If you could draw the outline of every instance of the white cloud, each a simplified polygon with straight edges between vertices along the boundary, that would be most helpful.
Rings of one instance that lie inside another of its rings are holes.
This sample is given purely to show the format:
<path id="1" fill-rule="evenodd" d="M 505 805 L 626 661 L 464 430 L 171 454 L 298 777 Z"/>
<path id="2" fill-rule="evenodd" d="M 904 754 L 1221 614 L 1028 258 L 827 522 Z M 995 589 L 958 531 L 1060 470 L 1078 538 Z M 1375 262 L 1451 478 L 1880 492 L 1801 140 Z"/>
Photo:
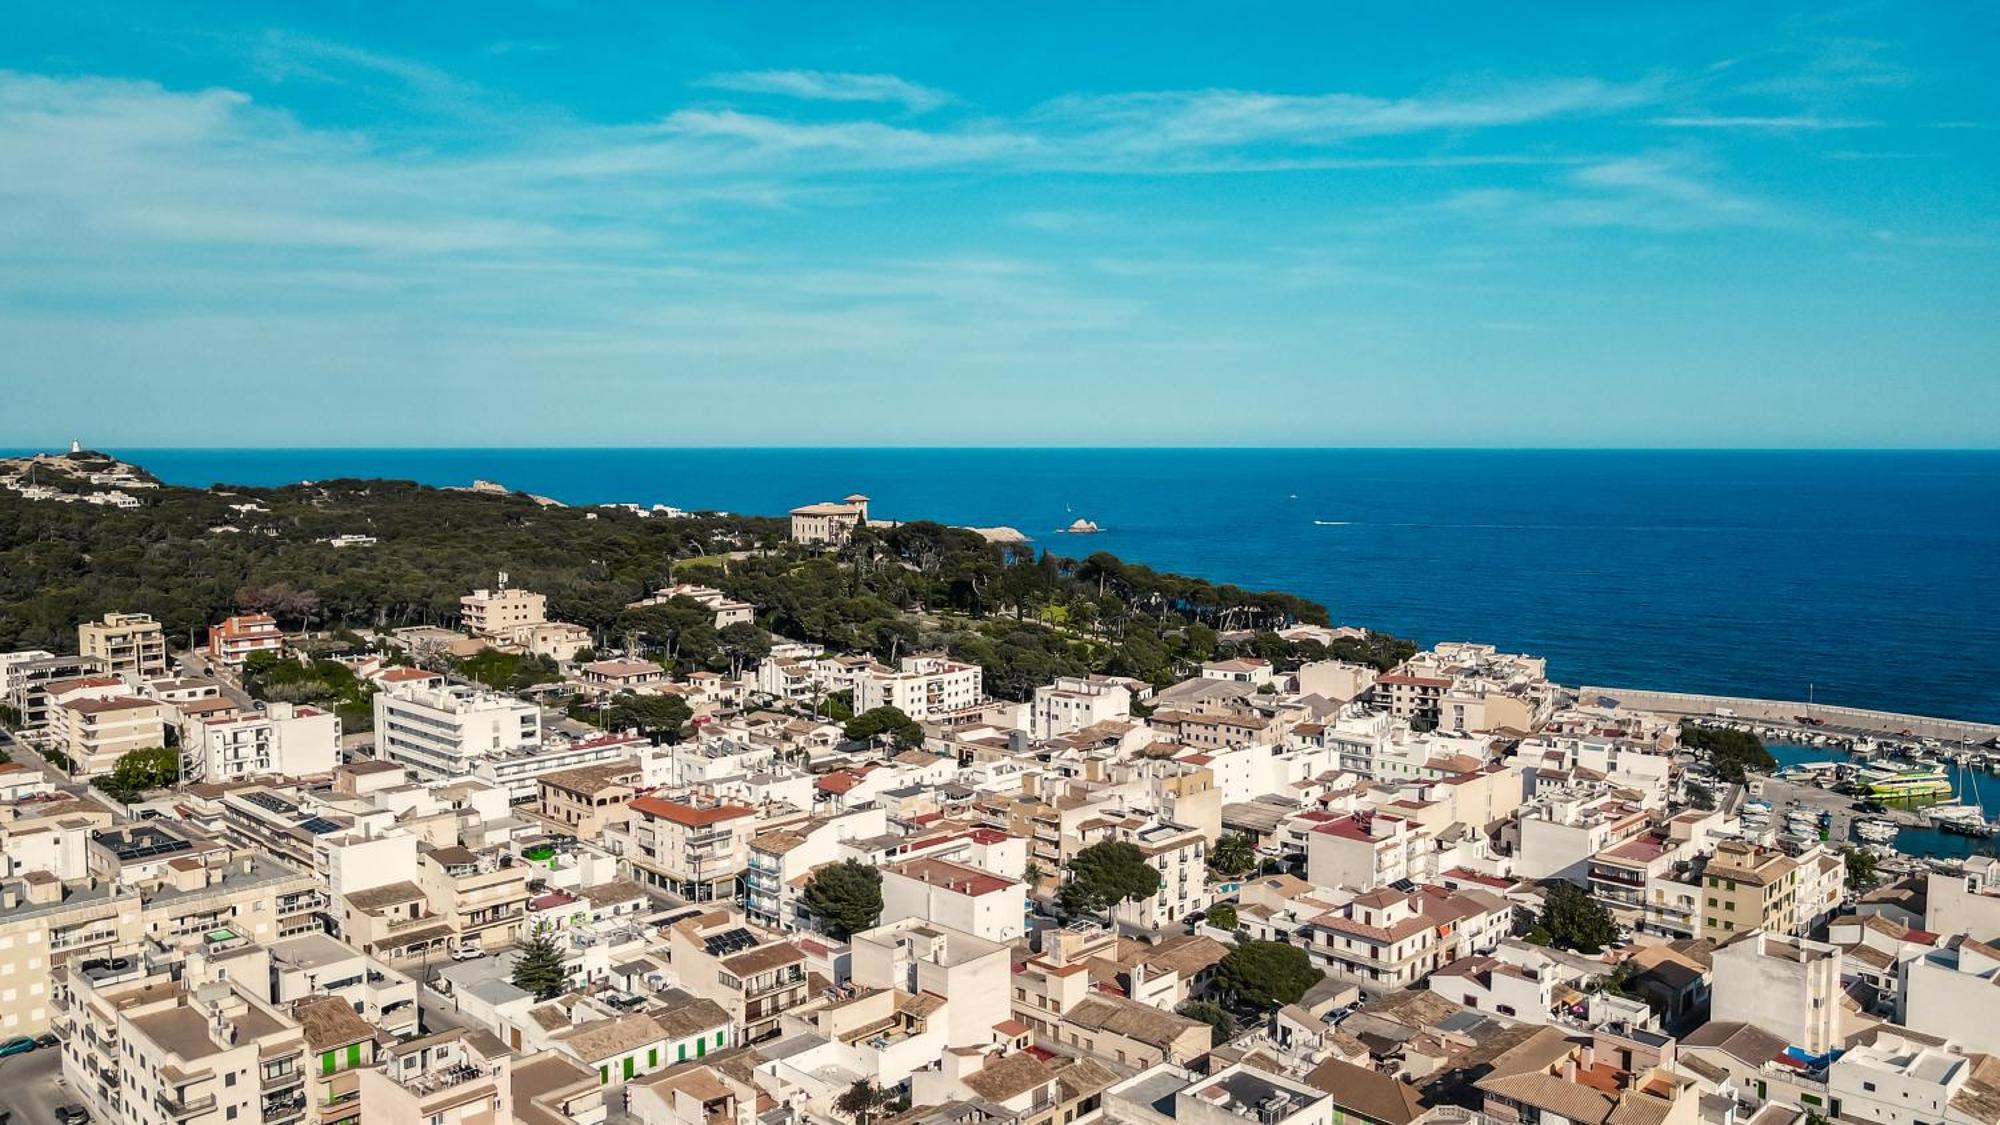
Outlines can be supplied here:
<path id="1" fill-rule="evenodd" d="M 770 94 L 809 100 L 844 102 L 895 103 L 917 112 L 933 110 L 952 101 L 951 94 L 890 75 L 789 69 L 732 72 L 708 77 L 699 84 L 712 88 L 744 93 Z"/>
<path id="2" fill-rule="evenodd" d="M 1880 122 L 1854 118 L 1836 118 L 1807 115 L 1753 116 L 1674 116 L 1653 119 L 1653 124 L 1673 128 L 1778 130 L 1837 130 L 1875 128 Z"/>
<path id="3" fill-rule="evenodd" d="M 1353 138 L 1520 125 L 1560 117 L 1605 114 L 1645 104 L 1659 96 L 1657 83 L 1613 84 L 1594 79 L 1572 79 L 1472 93 L 1393 99 L 1346 93 L 1294 95 L 1223 89 L 1068 96 L 1045 104 L 1037 116 L 1057 127 L 1086 129 L 1096 139 L 1139 149 L 1211 148 L 1276 142 L 1317 146 Z"/>

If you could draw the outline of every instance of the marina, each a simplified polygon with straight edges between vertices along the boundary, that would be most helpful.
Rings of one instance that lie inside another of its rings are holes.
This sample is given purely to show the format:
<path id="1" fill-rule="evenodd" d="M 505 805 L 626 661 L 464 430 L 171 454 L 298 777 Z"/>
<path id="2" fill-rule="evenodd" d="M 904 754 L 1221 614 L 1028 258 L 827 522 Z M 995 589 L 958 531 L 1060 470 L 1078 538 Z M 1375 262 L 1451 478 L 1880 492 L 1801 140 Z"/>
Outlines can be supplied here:
<path id="1" fill-rule="evenodd" d="M 1766 746 L 1780 766 L 1776 776 L 1759 779 L 1752 788 L 1757 798 L 1744 806 L 1743 815 L 1753 823 L 1774 824 L 1795 837 L 1817 836 L 1835 844 L 1855 843 L 1893 850 L 1916 859 L 1958 860 L 1994 846 L 1993 838 L 2000 833 L 2000 780 L 1978 765 L 1950 760 L 1934 762 L 1831 760 L 1826 746 L 1773 741 Z M 1921 791 L 1921 796 L 1856 795 L 1839 789 L 1863 776 L 1905 778 L 1902 789 Z"/>

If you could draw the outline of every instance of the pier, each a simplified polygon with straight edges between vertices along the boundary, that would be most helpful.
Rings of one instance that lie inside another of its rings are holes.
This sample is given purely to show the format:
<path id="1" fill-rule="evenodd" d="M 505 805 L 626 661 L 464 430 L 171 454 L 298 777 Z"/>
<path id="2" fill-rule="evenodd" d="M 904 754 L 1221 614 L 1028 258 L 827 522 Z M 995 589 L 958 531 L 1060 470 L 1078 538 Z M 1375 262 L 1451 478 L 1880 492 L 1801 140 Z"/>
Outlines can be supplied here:
<path id="1" fill-rule="evenodd" d="M 1927 738 L 1949 743 L 1988 743 L 2000 738 L 2000 724 L 1903 714 L 1813 703 L 1594 686 L 1579 687 L 1579 700 L 1588 703 L 1610 698 L 1620 707 L 1695 718 L 1731 719 L 1796 730 L 1801 736 L 1820 735 L 1900 739 Z M 1801 715 L 1816 720 L 1812 725 L 1798 722 Z"/>

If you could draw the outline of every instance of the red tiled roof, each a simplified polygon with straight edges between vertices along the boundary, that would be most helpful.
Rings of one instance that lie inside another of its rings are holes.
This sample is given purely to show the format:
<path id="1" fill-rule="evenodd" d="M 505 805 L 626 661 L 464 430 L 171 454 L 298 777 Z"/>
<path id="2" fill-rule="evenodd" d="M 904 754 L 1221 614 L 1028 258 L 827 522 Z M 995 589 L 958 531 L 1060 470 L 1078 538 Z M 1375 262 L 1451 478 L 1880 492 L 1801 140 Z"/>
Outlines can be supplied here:
<path id="1" fill-rule="evenodd" d="M 1013 881 L 994 875 L 979 868 L 940 859 L 920 858 L 891 867 L 890 871 L 928 884 L 946 886 L 951 891 L 976 897 L 1005 890 L 1016 885 Z"/>

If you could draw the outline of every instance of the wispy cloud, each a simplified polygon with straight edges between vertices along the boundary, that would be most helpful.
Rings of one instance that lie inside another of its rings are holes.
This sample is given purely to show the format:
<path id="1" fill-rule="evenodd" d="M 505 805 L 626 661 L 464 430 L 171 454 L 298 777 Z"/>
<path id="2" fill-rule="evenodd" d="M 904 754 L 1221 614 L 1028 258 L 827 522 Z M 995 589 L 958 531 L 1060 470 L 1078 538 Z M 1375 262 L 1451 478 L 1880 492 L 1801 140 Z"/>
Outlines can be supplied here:
<path id="1" fill-rule="evenodd" d="M 913 111 L 924 112 L 938 108 L 954 100 L 949 93 L 891 75 L 794 69 L 741 71 L 714 75 L 702 80 L 700 85 L 733 92 L 765 94 L 820 101 L 900 104 Z"/>
<path id="2" fill-rule="evenodd" d="M 1879 128 L 1880 122 L 1856 118 L 1825 117 L 1809 115 L 1779 115 L 1771 116 L 1735 115 L 1731 116 L 1672 116 L 1653 119 L 1652 124 L 1675 128 L 1773 130 L 1805 130 L 1810 131 Z"/>
<path id="3" fill-rule="evenodd" d="M 1721 187 L 1689 159 L 1675 154 L 1654 154 L 1599 161 L 1569 171 L 1542 187 L 1473 189 L 1456 193 L 1443 202 L 1445 212 L 1484 222 L 1506 220 L 1534 228 L 1627 228 L 1652 231 L 1677 231 L 1780 221 L 1769 206 Z"/>
<path id="4" fill-rule="evenodd" d="M 1659 97 L 1657 83 L 1616 84 L 1585 78 L 1509 87 L 1492 91 L 1394 99 L 1347 93 L 1295 95 L 1223 89 L 1067 96 L 1044 105 L 1036 117 L 1059 128 L 1086 128 L 1097 142 L 1110 142 L 1137 149 L 1212 148 L 1271 142 L 1326 144 L 1354 138 L 1513 126 L 1565 116 L 1603 114 L 1645 104 Z"/>

